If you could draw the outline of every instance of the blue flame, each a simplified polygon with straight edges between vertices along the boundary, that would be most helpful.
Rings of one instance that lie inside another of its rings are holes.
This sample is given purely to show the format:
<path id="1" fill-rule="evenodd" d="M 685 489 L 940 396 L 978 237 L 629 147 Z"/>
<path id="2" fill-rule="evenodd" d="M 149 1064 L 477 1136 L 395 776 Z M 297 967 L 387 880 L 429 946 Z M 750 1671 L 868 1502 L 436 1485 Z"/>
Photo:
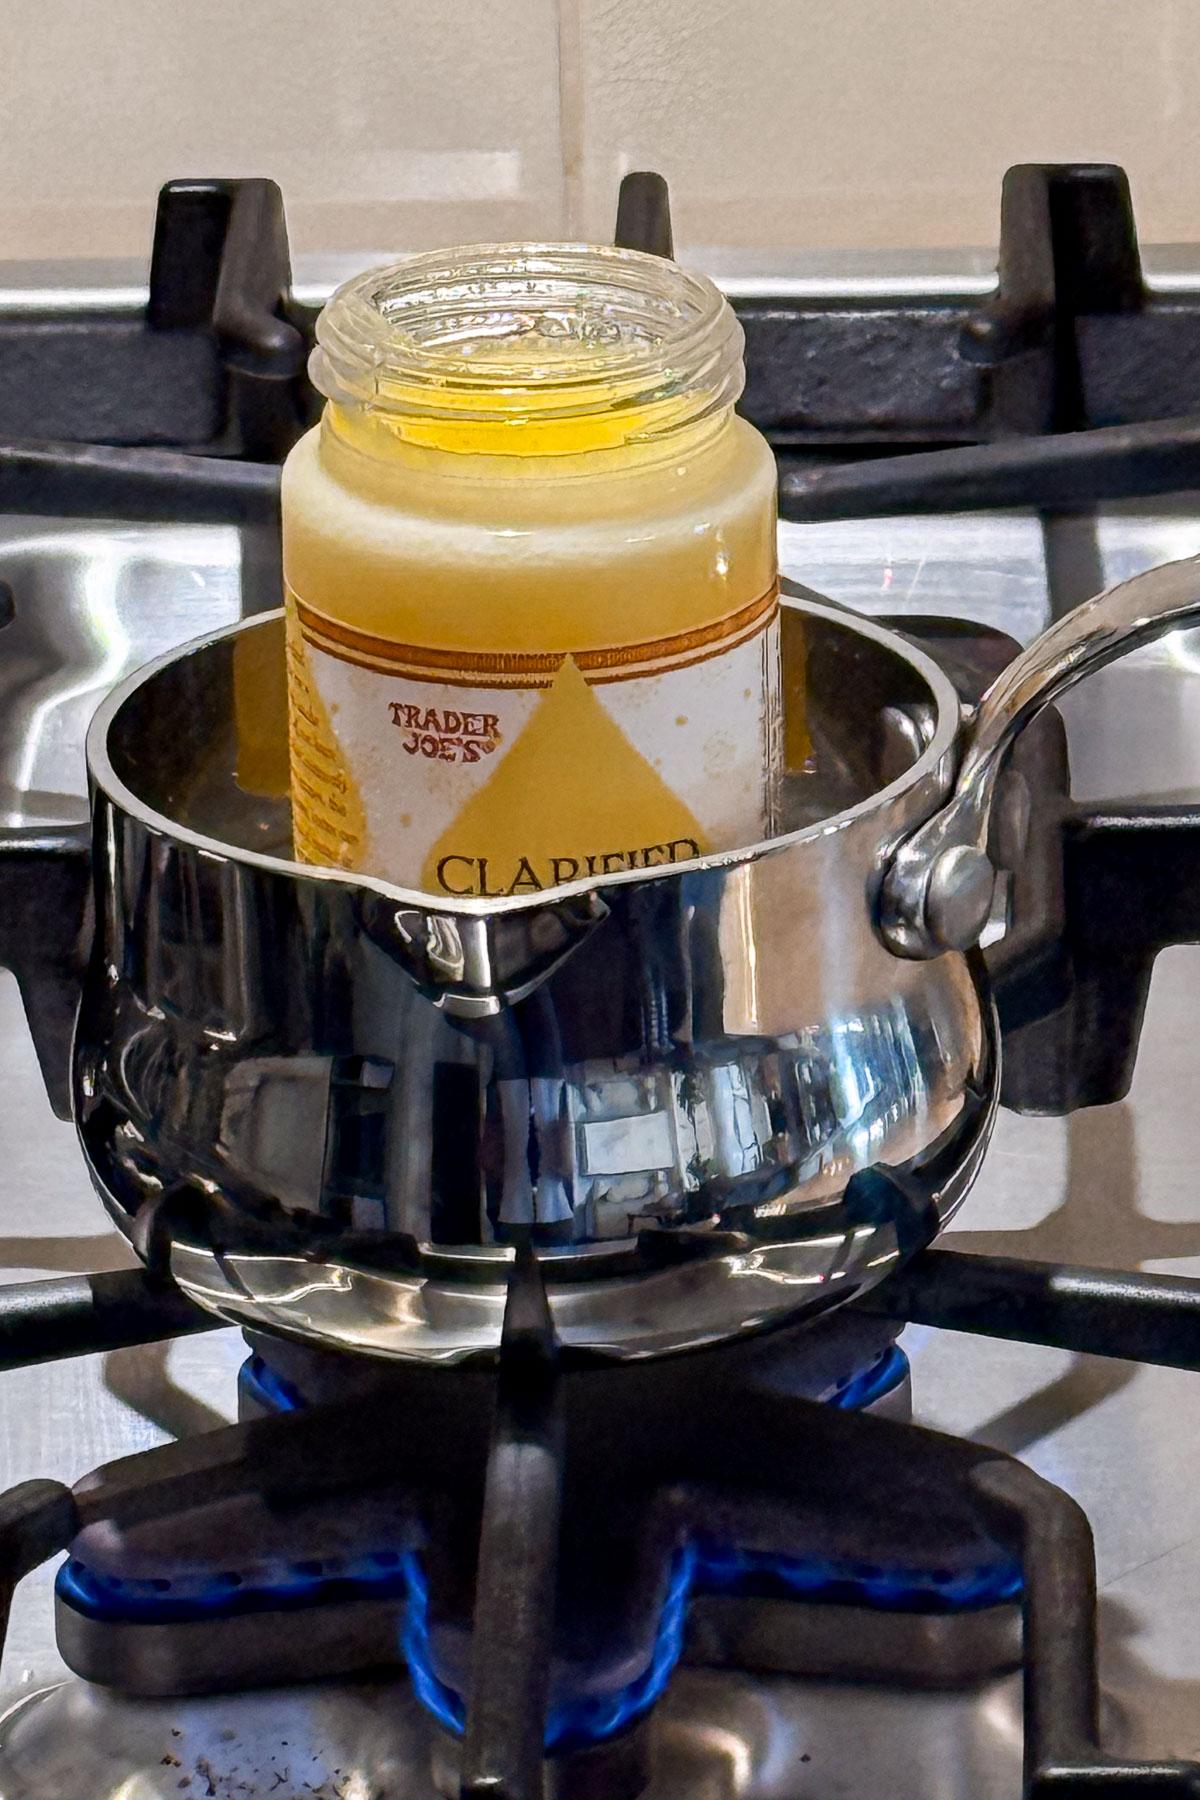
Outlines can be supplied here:
<path id="1" fill-rule="evenodd" d="M 1020 1564 L 1006 1558 L 958 1570 L 933 1570 L 897 1567 L 885 1568 L 858 1562 L 821 1558 L 800 1558 L 705 1544 L 698 1551 L 695 1589 L 712 1593 L 744 1593 L 873 1607 L 878 1610 L 948 1613 L 977 1609 L 1015 1599 L 1022 1588 Z"/>
<path id="2" fill-rule="evenodd" d="M 456 1734 L 461 1734 L 465 1727 L 466 1708 L 461 1696 L 437 1675 L 430 1638 L 428 1581 L 418 1556 L 411 1551 L 405 1558 L 404 1567 L 407 1583 L 407 1600 L 401 1630 L 401 1646 L 416 1696 L 440 1722 Z"/>
<path id="3" fill-rule="evenodd" d="M 690 1543 L 677 1552 L 673 1559 L 650 1660 L 643 1674 L 612 1695 L 584 1695 L 551 1706 L 547 1719 L 546 1746 L 549 1753 L 563 1753 L 607 1740 L 650 1710 L 665 1689 L 683 1652 L 688 1607 L 698 1564 L 698 1552 Z"/>
<path id="4" fill-rule="evenodd" d="M 251 1354 L 239 1369 L 238 1381 L 243 1397 L 250 1399 L 268 1411 L 283 1412 L 298 1410 L 306 1404 L 305 1396 L 295 1385 L 280 1375 L 258 1354 Z"/>
<path id="5" fill-rule="evenodd" d="M 298 1563 L 280 1566 L 266 1581 L 246 1581 L 237 1574 L 200 1574 L 151 1579 L 117 1577 L 95 1571 L 78 1559 L 70 1557 L 59 1569 L 55 1591 L 76 1610 L 96 1619 L 167 1623 L 307 1608 L 313 1604 L 407 1596 L 408 1586 L 401 1553 L 380 1552 L 318 1564 Z"/>
<path id="6" fill-rule="evenodd" d="M 585 1695 L 552 1705 L 548 1713 L 545 1742 L 548 1753 L 559 1754 L 609 1739 L 650 1708 L 664 1690 L 682 1652 L 687 1609 L 697 1562 L 696 1549 L 688 1545 L 674 1557 L 650 1659 L 644 1672 L 625 1687 L 607 1695 Z M 413 1552 L 404 1560 L 409 1586 L 400 1641 L 417 1697 L 440 1722 L 457 1735 L 465 1730 L 466 1709 L 463 1697 L 436 1674 L 430 1634 L 428 1582 L 418 1556 Z"/>
<path id="7" fill-rule="evenodd" d="M 546 1723 L 547 1752 L 562 1753 L 610 1739 L 650 1710 L 666 1688 L 683 1652 L 688 1609 L 693 1593 L 741 1593 L 857 1605 L 904 1612 L 965 1612 L 1012 1600 L 1021 1592 L 1020 1566 L 1006 1557 L 962 1570 L 889 1567 L 817 1557 L 797 1557 L 692 1540 L 674 1552 L 648 1665 L 633 1681 L 612 1693 L 578 1695 L 553 1702 Z M 72 1558 L 60 1570 L 57 1590 L 71 1605 L 95 1617 L 167 1621 L 298 1607 L 351 1598 L 402 1599 L 401 1646 L 416 1696 L 434 1717 L 456 1735 L 465 1729 L 466 1700 L 439 1675 L 432 1646 L 429 1583 L 419 1553 L 411 1548 L 325 1563 L 294 1563 L 273 1572 L 269 1581 L 243 1582 L 235 1575 L 155 1580 L 122 1580 L 99 1575 Z M 826 1396 L 828 1404 L 850 1411 L 876 1402 L 901 1384 L 909 1372 L 906 1356 L 893 1344 L 866 1370 L 848 1379 Z M 306 1404 L 303 1394 L 255 1354 L 244 1364 L 240 1378 L 246 1396 L 272 1411 L 292 1411 Z"/>
<path id="8" fill-rule="evenodd" d="M 649 1711 L 664 1692 L 682 1655 L 689 1602 L 695 1593 L 774 1592 L 812 1600 L 849 1602 L 900 1611 L 965 1611 L 1013 1600 L 1021 1590 L 1020 1566 L 1007 1560 L 962 1571 L 884 1570 L 820 1559 L 799 1559 L 768 1553 L 738 1551 L 690 1542 L 674 1554 L 650 1660 L 641 1675 L 624 1687 L 606 1695 L 580 1695 L 552 1704 L 547 1718 L 546 1750 L 558 1755 L 610 1739 Z M 430 1637 L 428 1584 L 418 1556 L 412 1552 L 404 1563 L 410 1586 L 400 1641 L 417 1696 L 442 1724 L 457 1735 L 465 1729 L 465 1699 L 437 1675 Z"/>
<path id="9" fill-rule="evenodd" d="M 901 1385 L 907 1378 L 909 1371 L 908 1359 L 898 1346 L 892 1343 L 868 1369 L 843 1382 L 828 1396 L 826 1403 L 840 1410 L 859 1410 L 877 1403 Z"/>

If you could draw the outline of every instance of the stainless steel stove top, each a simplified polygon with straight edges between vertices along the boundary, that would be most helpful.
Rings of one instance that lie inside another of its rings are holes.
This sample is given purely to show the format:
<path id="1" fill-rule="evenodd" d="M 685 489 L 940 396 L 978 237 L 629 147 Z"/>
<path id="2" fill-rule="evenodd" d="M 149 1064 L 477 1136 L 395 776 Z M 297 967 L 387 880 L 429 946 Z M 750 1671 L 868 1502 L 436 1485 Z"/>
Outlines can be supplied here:
<path id="1" fill-rule="evenodd" d="M 1098 1540 L 1102 1674 L 1118 1738 L 1132 1753 L 1200 1755 L 1200 1385 L 1194 1375 L 910 1327 L 916 1419 L 1016 1453 L 1083 1503 Z M 1200 1083 L 1200 949 L 1169 950 L 1157 967 L 1130 1100 L 1061 1120 L 1002 1116 L 986 1167 L 951 1236 L 960 1246 L 1089 1264 L 1200 1274 L 1200 1115 L 1191 1094 Z M 1020 1791 L 1019 1699 L 1011 1676 L 960 1692 L 931 1694 L 684 1669 L 654 1720 L 656 1794 L 735 1800 L 880 1793 L 1006 1800 Z M 428 1726 L 400 1690 L 303 1691 L 217 1702 L 131 1704 L 76 1687 L 9 1719 L 0 1800 L 69 1794 L 81 1742 L 113 1745 L 112 1777 L 89 1763 L 85 1790 L 95 1800 L 236 1794 L 430 1795 Z M 69 600 L 76 621 L 74 694 L 31 709 L 18 747 L 0 738 L 0 808 L 11 817 L 62 819 L 82 807 L 81 728 L 96 698 L 132 663 L 238 615 L 238 539 L 233 531 L 135 527 L 122 532 L 14 519 L 0 523 L 0 575 L 36 599 L 19 624 Z M 1019 514 L 783 527 L 784 570 L 864 611 L 965 614 L 1024 639 L 1097 585 L 1200 548 L 1200 498 L 1192 508 L 1108 508 L 1096 526 Z M 37 1474 L 71 1480 L 96 1463 L 232 1416 L 241 1338 L 226 1332 L 3 1375 L 0 1487 Z M 12 981 L 0 974 L 0 1092 L 4 1097 L 0 1256 L 5 1277 L 121 1266 L 128 1254 L 92 1197 L 71 1130 L 51 1117 Z M 1081 688 L 1065 704 L 1077 796 L 1169 798 L 1200 791 L 1200 649 L 1177 635 Z M 21 1703 L 65 1675 L 53 1641 L 52 1569 L 19 1586 L 0 1679 L 4 1695 Z M 298 1753 L 282 1774 L 274 1735 Z M 130 1782 L 129 1744 L 142 1773 Z"/>
<path id="2" fill-rule="evenodd" d="M 404 1684 L 363 1683 L 343 1689 L 289 1689 L 206 1702 L 127 1702 L 80 1684 L 19 1702 L 0 1732 L 0 1756 L 18 1784 L 4 1790 L 25 1800 L 59 1800 L 85 1793 L 95 1800 L 222 1800 L 272 1794 L 283 1800 L 450 1800 L 457 1793 L 453 1755 Z M 801 1800 L 801 1796 L 935 1794 L 948 1800 L 1003 1800 L 1020 1789 L 1020 1706 L 1013 1680 L 937 1697 L 682 1669 L 654 1719 L 649 1783 L 634 1790 L 642 1800 Z M 98 1746 L 81 1769 L 79 1745 Z M 594 1793 L 615 1800 L 618 1790 L 597 1786 Z M 896 1779 L 901 1756 L 906 1769 L 903 1786 Z"/>

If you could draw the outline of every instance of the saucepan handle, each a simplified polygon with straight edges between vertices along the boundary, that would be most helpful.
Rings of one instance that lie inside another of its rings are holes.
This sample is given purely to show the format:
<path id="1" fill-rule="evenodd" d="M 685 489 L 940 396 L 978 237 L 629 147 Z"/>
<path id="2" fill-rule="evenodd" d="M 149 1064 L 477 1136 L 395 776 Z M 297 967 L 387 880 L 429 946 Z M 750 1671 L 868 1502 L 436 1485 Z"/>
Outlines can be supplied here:
<path id="1" fill-rule="evenodd" d="M 1200 621 L 1200 556 L 1150 569 L 1081 604 L 1034 641 L 998 677 L 985 694 L 970 724 L 952 793 L 944 805 L 899 847 L 885 875 L 880 894 L 878 927 L 887 945 L 898 955 L 919 960 L 976 944 L 989 916 L 995 875 L 987 853 L 989 820 L 1000 768 L 1016 737 L 1039 712 L 1092 672 L 1172 629 Z"/>

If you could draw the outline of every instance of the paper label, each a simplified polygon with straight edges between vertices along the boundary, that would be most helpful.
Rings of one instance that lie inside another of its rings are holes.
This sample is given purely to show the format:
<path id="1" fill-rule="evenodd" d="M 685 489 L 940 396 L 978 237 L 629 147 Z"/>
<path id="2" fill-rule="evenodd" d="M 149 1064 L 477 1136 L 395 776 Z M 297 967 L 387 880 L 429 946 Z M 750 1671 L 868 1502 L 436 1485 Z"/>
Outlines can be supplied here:
<path id="1" fill-rule="evenodd" d="M 769 829 L 770 771 L 776 766 L 779 711 L 778 604 L 774 591 L 700 631 L 572 655 L 438 650 L 380 640 L 316 612 L 288 591 L 294 838 L 301 859 L 370 871 L 400 884 L 454 897 L 527 894 L 574 879 L 652 867 L 752 842 Z"/>

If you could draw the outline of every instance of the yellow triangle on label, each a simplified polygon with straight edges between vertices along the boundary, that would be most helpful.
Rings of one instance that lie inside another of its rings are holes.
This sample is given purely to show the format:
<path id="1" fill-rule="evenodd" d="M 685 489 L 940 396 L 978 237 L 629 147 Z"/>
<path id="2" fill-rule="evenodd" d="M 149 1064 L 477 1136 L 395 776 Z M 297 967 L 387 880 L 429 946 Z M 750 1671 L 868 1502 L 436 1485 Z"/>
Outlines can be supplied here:
<path id="1" fill-rule="evenodd" d="M 491 896 L 531 892 L 581 877 L 684 860 L 708 849 L 706 837 L 694 816 L 620 729 L 571 658 L 567 656 L 511 748 L 430 851 L 423 872 L 423 884 L 433 891 Z"/>

